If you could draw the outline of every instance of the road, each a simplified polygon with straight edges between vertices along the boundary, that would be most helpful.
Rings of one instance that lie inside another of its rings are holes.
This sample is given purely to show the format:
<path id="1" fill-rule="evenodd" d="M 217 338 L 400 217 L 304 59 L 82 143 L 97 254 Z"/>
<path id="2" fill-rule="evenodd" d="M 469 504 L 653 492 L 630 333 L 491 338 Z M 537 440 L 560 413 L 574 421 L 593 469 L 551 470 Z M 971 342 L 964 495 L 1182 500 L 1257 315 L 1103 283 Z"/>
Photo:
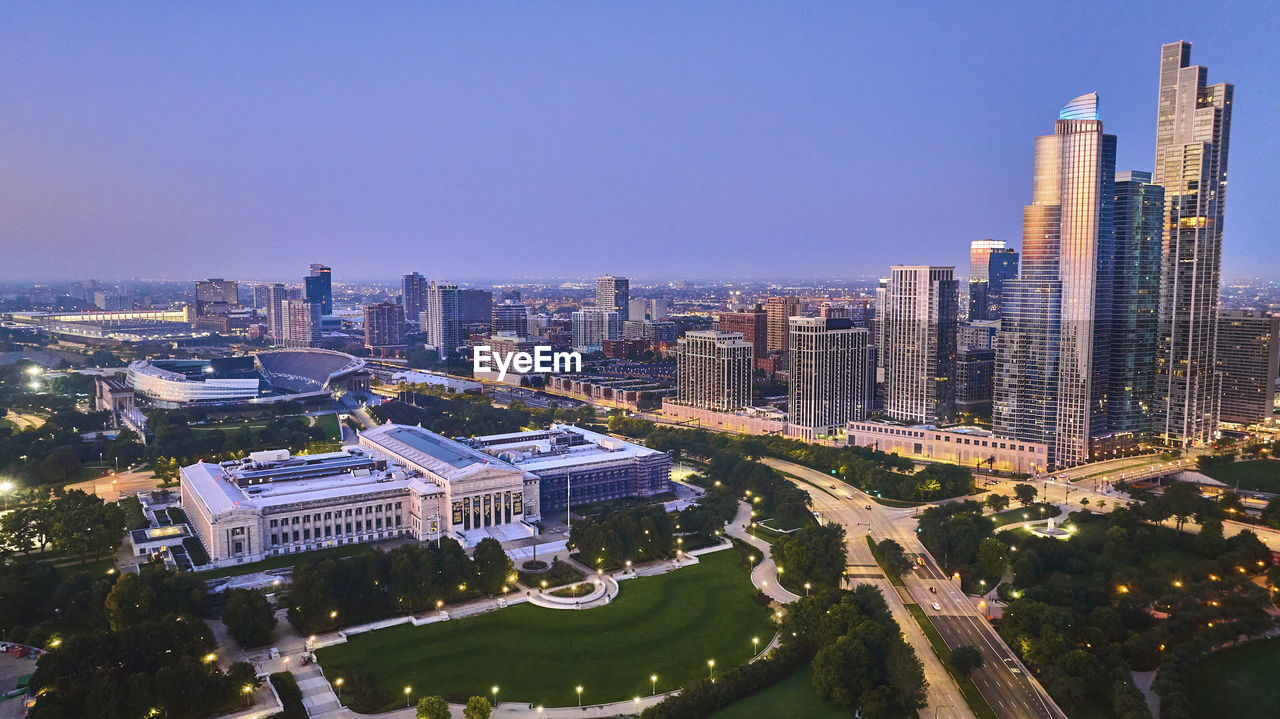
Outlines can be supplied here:
<path id="1" fill-rule="evenodd" d="M 906 609 L 901 595 L 887 580 L 872 578 L 882 575 L 864 539 L 868 531 L 876 541 L 893 538 L 912 556 L 922 556 L 926 561 L 925 568 L 905 578 L 905 597 L 921 606 L 950 648 L 966 645 L 978 647 L 984 655 L 985 664 L 971 675 L 980 692 L 1000 719 L 1066 719 L 1065 715 L 1033 678 L 980 612 L 975 600 L 963 594 L 955 583 L 946 577 L 919 541 L 915 531 L 914 510 L 883 507 L 860 492 L 829 476 L 803 466 L 772 458 L 764 458 L 763 463 L 825 488 L 836 485 L 836 490 L 819 489 L 803 482 L 796 483 L 812 496 L 814 509 L 823 521 L 839 521 L 847 529 L 850 560 L 849 573 L 856 582 L 870 581 L 881 588 L 908 636 L 919 635 L 919 643 L 912 639 L 912 645 L 922 660 L 931 658 L 941 672 L 945 672 L 926 639 Z M 960 706 L 965 706 L 958 690 L 946 673 L 937 680 L 926 671 L 930 684 L 944 683 L 953 693 Z M 930 706 L 941 707 L 936 701 L 948 701 L 930 696 Z"/>
<path id="2" fill-rule="evenodd" d="M 159 483 L 150 468 L 134 472 L 123 472 L 73 484 L 67 485 L 66 489 L 78 489 L 87 493 L 96 494 L 105 501 L 117 501 L 120 497 L 134 495 L 140 492 L 156 489 Z"/>

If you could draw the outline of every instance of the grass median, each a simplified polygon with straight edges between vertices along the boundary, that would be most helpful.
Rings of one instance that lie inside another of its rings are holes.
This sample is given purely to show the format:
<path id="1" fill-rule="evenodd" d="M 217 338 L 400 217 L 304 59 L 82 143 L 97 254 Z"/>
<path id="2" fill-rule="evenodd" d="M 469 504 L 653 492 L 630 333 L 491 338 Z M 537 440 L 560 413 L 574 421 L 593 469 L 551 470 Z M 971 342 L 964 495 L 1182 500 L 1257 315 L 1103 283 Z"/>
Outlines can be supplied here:
<path id="1" fill-rule="evenodd" d="M 968 706 L 977 719 L 998 719 L 996 715 L 985 698 L 981 694 L 971 677 L 956 672 L 951 665 L 951 651 L 920 605 L 908 603 L 907 608 L 928 639 L 938 657 L 959 688 Z"/>

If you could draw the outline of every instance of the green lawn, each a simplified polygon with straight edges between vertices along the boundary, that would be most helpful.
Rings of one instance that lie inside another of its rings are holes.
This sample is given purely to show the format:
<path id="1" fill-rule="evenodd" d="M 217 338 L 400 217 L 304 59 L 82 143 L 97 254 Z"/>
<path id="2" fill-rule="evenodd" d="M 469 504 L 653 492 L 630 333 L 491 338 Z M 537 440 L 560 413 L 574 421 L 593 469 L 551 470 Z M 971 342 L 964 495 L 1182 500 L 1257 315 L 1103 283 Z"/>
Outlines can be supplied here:
<path id="1" fill-rule="evenodd" d="M 1252 642 L 1210 655 L 1195 668 L 1189 689 L 1195 716 L 1274 717 L 1280 716 L 1280 684 L 1277 680 L 1277 668 L 1280 664 L 1280 638 Z"/>
<path id="2" fill-rule="evenodd" d="M 854 716 L 854 712 L 843 708 L 819 696 L 812 685 L 812 669 L 804 667 L 779 683 L 738 701 L 726 708 L 710 715 L 710 719 L 756 719 L 760 717 L 804 717 L 808 719 L 834 719 Z"/>
<path id="3" fill-rule="evenodd" d="M 232 432 L 247 427 L 254 434 L 266 427 L 271 420 L 266 418 L 250 420 L 232 420 L 191 426 L 190 429 L 195 432 L 217 431 Z M 315 416 L 316 425 L 324 429 L 326 433 L 327 441 L 337 442 L 341 440 L 341 429 L 337 414 L 329 413 Z M 296 417 L 308 422 L 311 418 L 301 415 L 293 415 L 285 418 Z"/>
<path id="4" fill-rule="evenodd" d="M 337 442 L 341 440 L 341 428 L 337 413 L 322 414 L 315 417 L 316 425 L 324 429 L 329 441 Z"/>
<path id="5" fill-rule="evenodd" d="M 307 559 L 327 557 L 332 558 L 347 557 L 369 549 L 370 544 L 349 544 L 336 547 L 308 552 L 281 555 L 255 562 L 230 566 L 208 571 L 197 572 L 198 576 L 203 579 L 211 579 L 241 575 L 256 572 L 293 566 Z"/>
<path id="6" fill-rule="evenodd" d="M 1250 490 L 1280 493 L 1280 460 L 1272 459 L 1243 461 L 1211 468 L 1202 473 L 1234 487 Z"/>
<path id="7" fill-rule="evenodd" d="M 575 685 L 582 685 L 584 704 L 618 701 L 650 693 L 649 675 L 657 673 L 660 693 L 707 675 L 707 661 L 714 658 L 717 675 L 747 661 L 753 653 L 752 636 L 767 642 L 773 633 L 769 610 L 755 602 L 745 563 L 736 551 L 720 551 L 701 556 L 700 564 L 663 575 L 624 581 L 619 596 L 606 606 L 580 611 L 548 609 L 525 603 L 482 615 L 419 627 L 402 625 L 352 637 L 347 643 L 321 649 L 317 658 L 330 681 L 356 671 L 374 679 L 390 698 L 380 709 L 399 707 L 404 686 L 412 686 L 416 697 L 437 694 L 457 700 L 473 695 L 489 696 L 492 685 L 500 686 L 499 700 L 550 706 L 576 705 Z"/>

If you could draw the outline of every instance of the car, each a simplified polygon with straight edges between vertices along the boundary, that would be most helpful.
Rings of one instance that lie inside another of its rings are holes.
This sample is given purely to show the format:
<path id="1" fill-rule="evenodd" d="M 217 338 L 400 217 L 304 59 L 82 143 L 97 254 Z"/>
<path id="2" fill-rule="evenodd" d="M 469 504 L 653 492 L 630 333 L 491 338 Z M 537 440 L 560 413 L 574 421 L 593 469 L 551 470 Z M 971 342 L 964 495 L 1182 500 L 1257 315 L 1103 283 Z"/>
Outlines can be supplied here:
<path id="1" fill-rule="evenodd" d="M 848 493 L 846 493 L 845 496 L 846 499 L 851 500 L 853 499 L 853 495 Z"/>
<path id="2" fill-rule="evenodd" d="M 838 487 L 834 484 L 830 484 L 829 487 L 831 489 L 835 489 Z"/>
<path id="3" fill-rule="evenodd" d="M 940 611 L 941 607 L 940 607 L 939 603 L 935 602 L 930 605 L 933 610 L 936 611 Z"/>
<path id="4" fill-rule="evenodd" d="M 1020 668 L 1015 660 L 1011 658 L 1005 658 L 1004 663 L 1011 673 L 1018 675 L 1023 674 Z"/>
<path id="5" fill-rule="evenodd" d="M 932 586 L 930 588 L 929 586 L 929 591 L 934 594 L 937 594 L 937 588 Z"/>
<path id="6" fill-rule="evenodd" d="M 869 511 L 870 510 L 872 509 L 872 505 L 868 504 L 867 503 L 864 507 L 864 509 Z"/>

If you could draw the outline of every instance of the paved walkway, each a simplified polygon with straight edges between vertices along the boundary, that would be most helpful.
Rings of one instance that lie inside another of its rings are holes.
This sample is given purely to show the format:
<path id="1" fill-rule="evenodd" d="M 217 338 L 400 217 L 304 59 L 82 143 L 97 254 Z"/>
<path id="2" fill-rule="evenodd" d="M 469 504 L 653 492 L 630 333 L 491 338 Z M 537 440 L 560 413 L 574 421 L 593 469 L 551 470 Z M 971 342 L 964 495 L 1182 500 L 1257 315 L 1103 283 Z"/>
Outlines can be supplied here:
<path id="1" fill-rule="evenodd" d="M 726 533 L 730 536 L 743 540 L 760 551 L 763 559 L 752 571 L 751 578 L 754 585 L 772 599 L 784 604 L 795 601 L 801 597 L 785 589 L 778 580 L 777 567 L 771 556 L 771 547 L 768 543 L 746 532 L 751 520 L 750 505 L 743 501 L 739 501 L 738 513 L 726 528 Z"/>

